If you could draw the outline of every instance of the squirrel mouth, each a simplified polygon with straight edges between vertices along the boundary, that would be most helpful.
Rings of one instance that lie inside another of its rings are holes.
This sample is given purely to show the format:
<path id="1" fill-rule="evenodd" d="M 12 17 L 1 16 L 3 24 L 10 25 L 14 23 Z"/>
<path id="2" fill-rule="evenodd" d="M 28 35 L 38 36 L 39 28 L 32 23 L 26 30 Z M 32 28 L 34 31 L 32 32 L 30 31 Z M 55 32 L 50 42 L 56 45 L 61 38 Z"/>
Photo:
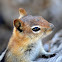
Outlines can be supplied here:
<path id="1" fill-rule="evenodd" d="M 54 29 L 52 28 L 47 28 L 49 29 L 45 28 L 44 27 L 44 31 L 43 35 L 48 35 L 52 33 Z"/>

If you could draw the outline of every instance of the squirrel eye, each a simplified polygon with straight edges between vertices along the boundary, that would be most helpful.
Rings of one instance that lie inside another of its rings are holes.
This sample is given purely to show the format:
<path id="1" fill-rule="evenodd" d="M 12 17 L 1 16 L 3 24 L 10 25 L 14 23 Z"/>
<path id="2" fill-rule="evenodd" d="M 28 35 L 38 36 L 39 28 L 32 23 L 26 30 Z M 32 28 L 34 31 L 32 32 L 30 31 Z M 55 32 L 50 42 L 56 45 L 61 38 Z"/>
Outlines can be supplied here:
<path id="1" fill-rule="evenodd" d="M 35 27 L 31 29 L 36 32 L 40 30 L 40 28 L 39 27 Z"/>

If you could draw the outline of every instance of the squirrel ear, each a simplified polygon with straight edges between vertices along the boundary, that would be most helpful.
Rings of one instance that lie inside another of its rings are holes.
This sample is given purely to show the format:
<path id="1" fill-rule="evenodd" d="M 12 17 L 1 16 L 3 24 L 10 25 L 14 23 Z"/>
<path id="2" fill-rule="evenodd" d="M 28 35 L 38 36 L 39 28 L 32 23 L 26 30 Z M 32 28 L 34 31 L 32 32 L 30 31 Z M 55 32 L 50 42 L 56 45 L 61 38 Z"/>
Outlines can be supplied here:
<path id="1" fill-rule="evenodd" d="M 22 8 L 19 8 L 19 15 L 20 13 L 19 19 L 22 18 L 22 17 L 27 15 L 26 11 Z"/>
<path id="2" fill-rule="evenodd" d="M 23 26 L 24 22 L 19 19 L 15 19 L 13 23 L 13 24 L 16 28 L 17 29 L 21 32 L 23 31 Z"/>

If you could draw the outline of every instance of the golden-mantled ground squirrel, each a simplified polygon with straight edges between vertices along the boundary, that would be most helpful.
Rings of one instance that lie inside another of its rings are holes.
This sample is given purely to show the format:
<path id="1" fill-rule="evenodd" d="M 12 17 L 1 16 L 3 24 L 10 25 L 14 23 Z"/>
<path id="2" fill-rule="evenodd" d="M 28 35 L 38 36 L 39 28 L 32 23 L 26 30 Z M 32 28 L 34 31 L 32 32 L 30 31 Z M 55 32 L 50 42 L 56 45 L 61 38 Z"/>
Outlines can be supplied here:
<path id="1" fill-rule="evenodd" d="M 24 9 L 20 8 L 19 10 L 20 16 L 19 18 L 14 20 L 13 24 L 14 26 L 13 33 L 10 39 L 6 50 L 2 53 L 1 57 L 3 57 L 5 54 L 5 62 L 35 62 L 32 60 L 36 60 L 34 59 L 40 55 L 51 56 L 54 54 L 52 53 L 46 52 L 43 47 L 41 40 L 43 38 L 51 33 L 54 27 L 54 25 L 45 20 L 42 16 L 37 16 L 27 15 L 26 11 Z"/>

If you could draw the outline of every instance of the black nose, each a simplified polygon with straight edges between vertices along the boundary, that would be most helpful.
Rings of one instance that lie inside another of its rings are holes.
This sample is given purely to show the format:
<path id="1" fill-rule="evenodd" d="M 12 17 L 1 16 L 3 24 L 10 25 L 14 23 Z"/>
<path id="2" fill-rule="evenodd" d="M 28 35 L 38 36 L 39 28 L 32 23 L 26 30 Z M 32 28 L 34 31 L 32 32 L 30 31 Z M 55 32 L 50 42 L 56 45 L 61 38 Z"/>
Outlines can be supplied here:
<path id="1" fill-rule="evenodd" d="M 51 29 L 54 30 L 54 25 L 52 24 L 50 24 Z"/>

